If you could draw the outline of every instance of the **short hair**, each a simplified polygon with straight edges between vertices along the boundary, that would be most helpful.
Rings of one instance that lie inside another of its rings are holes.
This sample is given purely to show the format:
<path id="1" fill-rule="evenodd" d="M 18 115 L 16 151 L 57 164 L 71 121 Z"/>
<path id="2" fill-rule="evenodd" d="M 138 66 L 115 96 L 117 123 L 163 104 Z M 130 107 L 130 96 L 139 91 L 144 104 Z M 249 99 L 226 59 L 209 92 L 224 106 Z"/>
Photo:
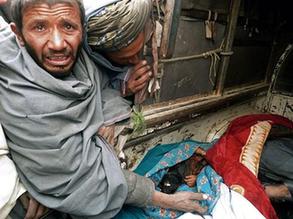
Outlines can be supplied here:
<path id="1" fill-rule="evenodd" d="M 10 3 L 10 13 L 12 22 L 14 22 L 19 31 L 21 31 L 23 26 L 22 20 L 23 16 L 23 12 L 25 8 L 35 4 L 41 3 L 45 3 L 49 5 L 53 5 L 59 3 L 68 3 L 72 4 L 72 3 L 76 2 L 79 7 L 80 13 L 81 22 L 82 26 L 85 26 L 85 11 L 82 0 L 12 0 Z"/>

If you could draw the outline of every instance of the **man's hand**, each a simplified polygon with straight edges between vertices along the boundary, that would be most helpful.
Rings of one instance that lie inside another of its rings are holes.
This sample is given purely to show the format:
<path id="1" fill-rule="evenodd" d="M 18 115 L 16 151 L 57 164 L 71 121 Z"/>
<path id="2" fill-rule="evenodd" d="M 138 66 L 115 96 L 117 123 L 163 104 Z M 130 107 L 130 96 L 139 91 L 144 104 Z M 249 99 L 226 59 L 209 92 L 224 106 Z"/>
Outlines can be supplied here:
<path id="1" fill-rule="evenodd" d="M 141 61 L 133 67 L 132 71 L 130 74 L 129 80 L 127 82 L 126 89 L 126 93 L 127 95 L 134 94 L 141 90 L 146 86 L 152 75 L 151 67 L 148 65 L 146 60 L 143 60 Z"/>
<path id="2" fill-rule="evenodd" d="M 37 219 L 41 218 L 44 214 L 48 212 L 48 208 L 47 208 L 39 203 L 27 193 L 24 193 L 20 198 L 20 200 L 23 206 L 27 211 L 27 212 L 24 219 Z"/>
<path id="3" fill-rule="evenodd" d="M 115 126 L 113 125 L 109 126 L 103 126 L 99 128 L 98 133 L 100 135 L 107 140 L 107 142 L 113 146 L 114 146 L 116 141 L 115 137 L 114 133 L 115 135 Z"/>
<path id="4" fill-rule="evenodd" d="M 279 200 L 288 200 L 292 199 L 291 194 L 287 186 L 283 184 L 277 184 L 275 185 L 266 185 L 265 187 L 265 191 L 269 198 Z"/>
<path id="5" fill-rule="evenodd" d="M 197 212 L 202 214 L 206 212 L 207 211 L 207 207 L 203 207 L 199 204 L 199 200 L 204 200 L 208 198 L 208 196 L 204 194 L 199 193 L 187 192 L 178 192 L 174 194 L 170 195 L 155 191 L 153 195 L 153 205 L 159 206 L 164 208 L 168 208 L 181 211 L 188 212 Z"/>

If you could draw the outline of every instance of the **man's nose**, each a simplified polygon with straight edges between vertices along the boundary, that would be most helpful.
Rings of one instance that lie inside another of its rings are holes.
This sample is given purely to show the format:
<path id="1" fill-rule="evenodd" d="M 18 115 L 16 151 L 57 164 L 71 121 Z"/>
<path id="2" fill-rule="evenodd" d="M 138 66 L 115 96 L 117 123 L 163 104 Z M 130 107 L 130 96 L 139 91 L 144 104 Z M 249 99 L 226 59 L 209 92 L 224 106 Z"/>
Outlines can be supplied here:
<path id="1" fill-rule="evenodd" d="M 61 32 L 56 29 L 55 29 L 50 36 L 49 42 L 48 45 L 49 49 L 55 50 L 58 51 L 63 50 L 66 46 L 66 42 Z"/>
<path id="2" fill-rule="evenodd" d="M 139 53 L 138 53 L 134 55 L 130 57 L 129 56 L 128 63 L 130 64 L 135 65 L 139 63 L 141 59 L 140 58 Z"/>

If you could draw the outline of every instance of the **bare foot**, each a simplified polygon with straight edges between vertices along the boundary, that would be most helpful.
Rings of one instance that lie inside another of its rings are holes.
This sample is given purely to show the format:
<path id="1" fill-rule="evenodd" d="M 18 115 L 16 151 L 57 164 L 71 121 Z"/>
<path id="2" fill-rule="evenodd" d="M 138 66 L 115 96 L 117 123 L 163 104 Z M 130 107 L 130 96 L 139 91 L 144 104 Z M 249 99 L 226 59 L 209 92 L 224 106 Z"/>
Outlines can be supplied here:
<path id="1" fill-rule="evenodd" d="M 291 195 L 287 186 L 283 184 L 278 184 L 280 185 L 269 185 L 265 186 L 265 191 L 269 198 L 274 199 L 279 199 L 277 200 L 284 199 L 290 199 L 291 197 Z"/>

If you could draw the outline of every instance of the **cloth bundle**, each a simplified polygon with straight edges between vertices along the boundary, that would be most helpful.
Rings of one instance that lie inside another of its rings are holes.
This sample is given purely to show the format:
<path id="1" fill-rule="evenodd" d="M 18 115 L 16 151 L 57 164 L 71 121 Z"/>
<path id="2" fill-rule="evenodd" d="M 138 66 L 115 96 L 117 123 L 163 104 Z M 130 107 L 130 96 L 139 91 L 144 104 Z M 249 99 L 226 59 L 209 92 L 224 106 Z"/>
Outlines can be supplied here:
<path id="1" fill-rule="evenodd" d="M 270 130 L 270 126 L 275 124 L 284 126 L 293 129 L 293 122 L 281 116 L 269 114 L 257 114 L 255 115 L 249 115 L 240 117 L 232 121 L 225 133 L 212 148 L 207 151 L 206 158 L 218 174 L 222 176 L 225 183 L 227 185 L 232 189 L 240 193 L 247 199 L 268 219 L 276 219 L 277 216 L 262 186 L 257 177 L 260 155 L 268 134 Z"/>

